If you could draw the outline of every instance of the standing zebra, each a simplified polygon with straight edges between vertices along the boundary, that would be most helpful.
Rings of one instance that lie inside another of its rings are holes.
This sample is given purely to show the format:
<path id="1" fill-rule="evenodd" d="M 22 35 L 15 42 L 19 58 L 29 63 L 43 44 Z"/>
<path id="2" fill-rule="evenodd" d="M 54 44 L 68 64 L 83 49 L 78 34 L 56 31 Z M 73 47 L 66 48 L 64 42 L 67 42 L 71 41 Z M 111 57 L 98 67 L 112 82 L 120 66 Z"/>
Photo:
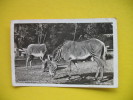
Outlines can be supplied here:
<path id="1" fill-rule="evenodd" d="M 47 49 L 45 44 L 30 44 L 27 48 L 26 54 L 27 53 L 26 67 L 28 67 L 28 63 L 30 62 L 30 68 L 32 65 L 31 64 L 34 57 L 39 57 L 41 60 L 43 64 L 41 65 L 44 67 L 46 60 L 46 55 Z"/>
<path id="2" fill-rule="evenodd" d="M 92 39 L 79 42 L 73 41 L 67 41 L 61 46 L 60 47 L 56 52 L 56 53 L 53 57 L 51 61 L 52 62 L 54 62 L 54 64 L 51 63 L 47 64 L 47 67 L 52 66 L 56 68 L 57 67 L 57 63 L 55 67 L 56 60 L 57 61 L 63 58 L 65 61 L 69 63 L 68 65 L 69 71 L 70 69 L 69 77 L 71 77 L 71 67 L 72 61 L 77 67 L 76 61 L 81 60 L 83 61 L 89 58 L 89 57 L 93 57 L 94 60 L 97 64 L 97 71 L 95 77 L 95 79 L 97 79 L 100 71 L 100 79 L 99 77 L 100 81 L 103 77 L 103 72 L 105 64 L 106 66 L 105 62 L 106 50 L 105 44 L 101 41 L 97 39 L 93 38 Z M 52 75 L 54 74 L 56 70 L 53 70 Z"/>

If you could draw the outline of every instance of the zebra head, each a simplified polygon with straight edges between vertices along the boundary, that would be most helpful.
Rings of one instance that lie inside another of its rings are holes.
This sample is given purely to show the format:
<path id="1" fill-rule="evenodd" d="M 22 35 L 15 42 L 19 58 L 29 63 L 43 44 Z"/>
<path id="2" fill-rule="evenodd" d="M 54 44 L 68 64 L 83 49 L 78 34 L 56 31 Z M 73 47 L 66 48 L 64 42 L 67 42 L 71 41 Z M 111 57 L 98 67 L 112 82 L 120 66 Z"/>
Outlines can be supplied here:
<path id="1" fill-rule="evenodd" d="M 50 55 L 48 55 L 47 62 L 47 66 L 46 66 L 49 70 L 49 75 L 50 73 L 51 77 L 54 77 L 56 74 L 56 70 L 58 66 L 57 65 L 55 61 L 54 61 L 52 56 Z"/>

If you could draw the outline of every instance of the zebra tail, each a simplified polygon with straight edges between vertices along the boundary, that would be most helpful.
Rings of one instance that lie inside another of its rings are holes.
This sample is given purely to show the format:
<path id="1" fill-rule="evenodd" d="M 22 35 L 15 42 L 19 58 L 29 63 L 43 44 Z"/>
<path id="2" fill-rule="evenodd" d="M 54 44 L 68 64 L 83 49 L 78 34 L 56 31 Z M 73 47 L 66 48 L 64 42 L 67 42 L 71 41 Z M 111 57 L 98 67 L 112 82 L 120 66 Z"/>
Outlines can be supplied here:
<path id="1" fill-rule="evenodd" d="M 104 44 L 103 49 L 103 53 L 102 58 L 105 64 L 104 66 L 107 66 L 106 58 L 107 50 L 106 46 Z"/>

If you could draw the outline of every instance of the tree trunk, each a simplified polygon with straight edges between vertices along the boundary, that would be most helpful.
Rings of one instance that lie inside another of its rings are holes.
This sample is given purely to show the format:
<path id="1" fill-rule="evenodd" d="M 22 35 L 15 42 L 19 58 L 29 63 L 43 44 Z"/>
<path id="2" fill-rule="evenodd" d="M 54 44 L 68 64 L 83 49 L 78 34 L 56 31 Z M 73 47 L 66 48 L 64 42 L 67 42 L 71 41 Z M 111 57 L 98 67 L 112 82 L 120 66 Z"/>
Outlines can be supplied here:
<path id="1" fill-rule="evenodd" d="M 76 22 L 75 25 L 74 36 L 73 41 L 75 41 L 76 34 L 77 28 L 78 27 Z"/>

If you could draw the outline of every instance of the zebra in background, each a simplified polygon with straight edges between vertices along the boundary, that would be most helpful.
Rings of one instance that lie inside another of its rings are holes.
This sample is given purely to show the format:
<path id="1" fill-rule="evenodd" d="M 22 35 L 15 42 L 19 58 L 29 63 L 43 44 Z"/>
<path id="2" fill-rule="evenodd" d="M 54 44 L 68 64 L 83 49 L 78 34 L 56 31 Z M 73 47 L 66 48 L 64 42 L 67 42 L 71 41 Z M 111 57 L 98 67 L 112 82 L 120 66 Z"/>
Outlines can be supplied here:
<path id="1" fill-rule="evenodd" d="M 46 60 L 47 56 L 46 58 L 47 49 L 45 44 L 30 44 L 27 48 L 26 53 L 27 55 L 26 66 L 28 69 L 28 63 L 30 63 L 30 67 L 32 67 L 32 61 L 34 57 L 39 57 L 42 62 L 42 67 L 45 67 Z"/>
<path id="2" fill-rule="evenodd" d="M 52 66 L 53 66 L 52 68 L 56 69 L 57 67 L 57 61 L 61 60 L 59 59 L 64 59 L 67 63 L 68 61 L 68 67 L 70 72 L 69 73 L 69 80 L 71 76 L 71 67 L 72 61 L 77 67 L 77 61 L 83 61 L 89 58 L 90 60 L 90 57 L 93 57 L 94 60 L 97 64 L 97 71 L 95 77 L 95 79 L 98 79 L 98 76 L 100 72 L 100 76 L 99 80 L 102 80 L 103 78 L 103 73 L 104 67 L 106 64 L 106 60 L 105 58 L 107 50 L 106 49 L 105 44 L 101 41 L 97 39 L 93 38 L 92 39 L 79 42 L 73 41 L 66 41 L 65 43 L 58 47 L 58 50 L 55 50 L 54 53 L 53 58 L 52 56 L 48 58 L 52 63 L 47 64 L 47 67 Z M 55 75 L 55 71 L 57 70 L 53 70 L 51 71 L 52 75 Z M 56 67 L 54 68 L 54 65 Z M 55 64 L 52 64 L 53 63 Z"/>

